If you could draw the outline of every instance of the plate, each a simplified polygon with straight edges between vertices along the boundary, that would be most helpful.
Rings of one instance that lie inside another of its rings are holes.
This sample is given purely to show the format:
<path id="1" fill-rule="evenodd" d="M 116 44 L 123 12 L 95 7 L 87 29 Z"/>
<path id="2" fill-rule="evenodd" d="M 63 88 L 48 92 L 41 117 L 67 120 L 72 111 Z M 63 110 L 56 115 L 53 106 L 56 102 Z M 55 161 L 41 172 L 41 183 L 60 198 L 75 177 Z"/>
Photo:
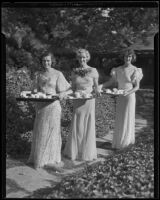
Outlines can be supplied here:
<path id="1" fill-rule="evenodd" d="M 78 97 L 78 98 L 73 95 L 68 95 L 66 99 L 69 100 L 85 100 L 94 98 L 94 96 L 86 97 Z"/>
<path id="2" fill-rule="evenodd" d="M 117 96 L 122 94 L 120 94 L 110 93 L 102 92 L 104 94 Z"/>
<path id="3" fill-rule="evenodd" d="M 123 94 L 111 93 L 109 93 L 104 91 L 100 93 L 105 94 L 116 96 L 124 95 Z"/>

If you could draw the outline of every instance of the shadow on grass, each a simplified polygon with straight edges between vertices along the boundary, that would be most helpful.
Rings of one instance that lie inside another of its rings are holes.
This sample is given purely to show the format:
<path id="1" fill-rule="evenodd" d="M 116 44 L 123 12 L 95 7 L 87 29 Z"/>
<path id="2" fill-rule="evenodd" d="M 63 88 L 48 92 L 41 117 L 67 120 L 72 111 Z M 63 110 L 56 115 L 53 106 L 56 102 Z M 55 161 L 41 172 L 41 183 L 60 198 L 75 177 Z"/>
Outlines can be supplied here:
<path id="1" fill-rule="evenodd" d="M 19 186 L 21 185 L 19 185 L 13 180 L 8 178 L 6 180 L 6 188 L 7 186 L 6 191 L 7 194 L 11 193 L 22 192 L 26 193 L 26 195 L 28 195 L 32 194 L 23 188 Z"/>
<path id="2" fill-rule="evenodd" d="M 18 156 L 16 157 L 10 157 L 6 159 L 6 169 L 7 169 L 19 166 L 26 166 L 27 165 L 27 161 L 28 157 L 24 156 L 26 157 Z"/>
<path id="3" fill-rule="evenodd" d="M 51 193 L 52 193 L 54 185 L 53 186 L 44 188 L 43 189 L 39 189 L 32 193 L 32 194 L 25 197 L 25 198 L 29 199 L 27 198 L 38 198 L 36 199 L 42 198 L 46 198 L 47 195 Z"/>
<path id="4" fill-rule="evenodd" d="M 96 147 L 99 148 L 108 150 L 112 150 L 113 148 L 112 147 L 112 143 L 110 142 L 104 142 L 96 141 Z"/>

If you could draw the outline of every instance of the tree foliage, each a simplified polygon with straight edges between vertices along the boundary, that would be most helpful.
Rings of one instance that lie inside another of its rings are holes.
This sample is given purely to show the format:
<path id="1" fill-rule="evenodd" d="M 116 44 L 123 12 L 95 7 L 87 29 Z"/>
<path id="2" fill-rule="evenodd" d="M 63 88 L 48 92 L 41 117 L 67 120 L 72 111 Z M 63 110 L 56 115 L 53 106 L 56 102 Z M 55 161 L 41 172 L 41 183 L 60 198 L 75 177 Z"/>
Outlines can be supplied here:
<path id="1" fill-rule="evenodd" d="M 57 49 L 83 47 L 87 48 L 91 51 L 114 51 L 114 50 L 126 47 L 135 42 L 137 38 L 145 38 L 147 33 L 154 28 L 158 26 L 158 8 L 85 8 L 67 8 L 2 8 L 2 15 L 3 31 L 7 37 L 16 41 L 18 48 L 23 48 L 33 53 L 34 49 L 39 49 L 45 47 L 52 47 L 55 52 Z"/>

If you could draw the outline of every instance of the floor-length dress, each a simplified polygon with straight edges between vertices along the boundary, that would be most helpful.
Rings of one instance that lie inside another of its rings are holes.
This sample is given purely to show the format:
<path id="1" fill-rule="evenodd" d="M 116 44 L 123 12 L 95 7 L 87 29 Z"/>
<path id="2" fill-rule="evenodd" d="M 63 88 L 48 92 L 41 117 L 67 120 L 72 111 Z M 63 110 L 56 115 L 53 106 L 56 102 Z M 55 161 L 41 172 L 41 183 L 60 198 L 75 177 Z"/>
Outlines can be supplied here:
<path id="1" fill-rule="evenodd" d="M 95 125 L 95 98 L 87 100 L 84 99 L 80 99 L 74 100 L 73 107 L 73 113 L 72 120 L 71 131 L 64 150 L 64 154 L 72 160 L 82 160 L 89 161 L 95 159 L 97 159 L 96 138 Z M 77 75 L 73 74 L 72 78 L 72 82 L 73 90 L 78 91 L 84 90 L 88 92 L 88 93 L 92 92 L 94 83 L 93 80 L 94 78 L 98 78 L 98 73 L 96 69 L 94 68 L 90 68 L 91 71 L 84 77 L 81 77 Z"/>
<path id="2" fill-rule="evenodd" d="M 33 131 L 31 151 L 28 162 L 33 163 L 35 168 L 42 167 L 45 165 L 50 164 L 54 164 L 58 162 L 61 162 L 61 143 L 62 145 L 61 137 L 61 106 L 59 100 L 57 100 L 51 103 L 44 102 L 40 102 L 36 103 L 36 116 L 35 118 Z M 38 90 L 39 91 L 50 94 L 54 94 L 67 90 L 70 86 L 68 82 L 66 80 L 61 72 L 51 68 L 52 69 L 48 72 L 38 74 L 35 81 L 36 85 L 35 86 Z"/>
<path id="3" fill-rule="evenodd" d="M 117 97 L 116 104 L 116 113 L 115 124 L 115 128 L 113 136 L 112 147 L 118 149 L 120 149 L 126 147 L 131 144 L 135 144 L 135 109 L 136 103 L 135 92 L 131 94 L 126 96 L 119 95 L 121 96 Z M 118 82 L 118 89 L 129 90 L 133 88 L 133 85 L 136 78 L 140 80 L 143 77 L 142 72 L 140 68 L 136 68 L 136 67 L 132 65 L 132 66 L 125 68 L 121 67 L 121 66 L 117 68 L 113 68 L 111 72 L 112 77 Z"/>

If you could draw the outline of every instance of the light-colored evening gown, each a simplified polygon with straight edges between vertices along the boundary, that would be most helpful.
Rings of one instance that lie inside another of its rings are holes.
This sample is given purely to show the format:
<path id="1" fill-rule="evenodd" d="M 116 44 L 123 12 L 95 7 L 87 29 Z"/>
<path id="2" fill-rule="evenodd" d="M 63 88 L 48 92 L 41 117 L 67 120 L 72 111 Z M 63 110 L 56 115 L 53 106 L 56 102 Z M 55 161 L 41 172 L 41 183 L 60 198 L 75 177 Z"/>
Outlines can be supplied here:
<path id="1" fill-rule="evenodd" d="M 87 100 L 80 99 L 74 100 L 73 107 L 73 114 L 72 119 L 71 132 L 68 139 L 64 150 L 64 154 L 72 160 L 81 160 L 90 161 L 94 159 L 97 159 L 96 138 L 95 125 L 95 98 Z M 80 77 L 80 76 L 73 74 L 72 79 L 72 86 L 74 91 L 78 91 L 85 90 L 89 93 L 93 91 L 93 84 L 94 86 L 93 80 L 94 78 L 98 78 L 98 73 L 96 69 L 94 68 L 90 68 L 91 72 L 84 77 Z"/>
<path id="2" fill-rule="evenodd" d="M 61 136 L 61 106 L 59 100 L 50 103 L 44 102 L 40 102 L 36 103 L 36 116 L 35 118 L 33 131 L 31 151 L 28 162 L 33 163 L 35 168 L 42 167 L 45 165 L 49 164 L 53 164 L 61 162 L 61 143 L 62 145 Z M 50 72 L 40 73 L 36 76 L 35 86 L 38 90 L 39 91 L 50 94 L 56 94 L 60 92 L 65 91 L 70 87 L 69 83 L 66 80 L 61 72 L 51 68 Z"/>
<path id="3" fill-rule="evenodd" d="M 128 146 L 128 145 L 136 143 L 135 142 L 135 109 L 136 103 L 135 92 L 131 94 L 126 96 L 121 96 L 121 95 L 117 97 L 116 106 L 115 131 L 114 129 L 112 147 L 117 149 L 121 149 Z M 118 89 L 129 90 L 133 88 L 133 85 L 136 78 L 140 81 L 143 76 L 141 68 L 138 68 L 132 65 L 132 66 L 125 68 L 125 69 L 121 67 L 121 66 L 117 68 L 113 68 L 111 72 L 112 77 L 118 82 Z"/>

